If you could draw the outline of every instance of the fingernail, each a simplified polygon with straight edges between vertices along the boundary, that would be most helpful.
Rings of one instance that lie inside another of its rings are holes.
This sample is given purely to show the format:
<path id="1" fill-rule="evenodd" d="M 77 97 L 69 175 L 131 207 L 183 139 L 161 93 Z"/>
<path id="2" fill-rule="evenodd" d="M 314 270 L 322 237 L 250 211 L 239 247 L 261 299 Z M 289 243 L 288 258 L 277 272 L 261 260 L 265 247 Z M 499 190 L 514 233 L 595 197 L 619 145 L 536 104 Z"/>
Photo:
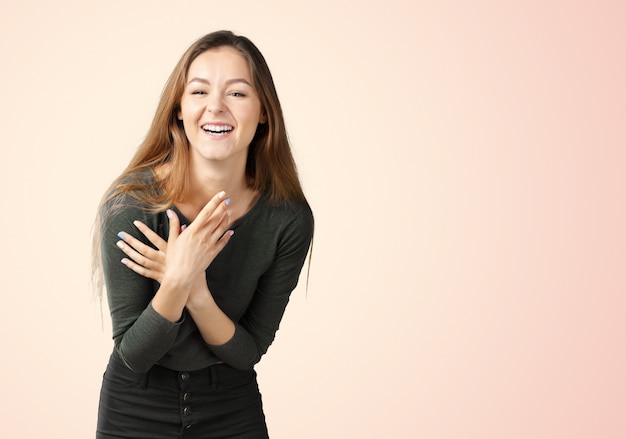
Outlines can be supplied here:
<path id="1" fill-rule="evenodd" d="M 225 201 L 225 203 L 227 206 L 231 204 L 231 199 L 229 198 L 228 197 Z"/>
<path id="2" fill-rule="evenodd" d="M 173 217 L 173 213 L 171 209 L 167 209 L 166 213 L 168 217 L 168 218 L 172 219 Z"/>
<path id="3" fill-rule="evenodd" d="M 124 232 L 120 232 L 116 235 L 121 239 L 125 239 L 126 235 Z"/>
<path id="4" fill-rule="evenodd" d="M 229 230 L 228 232 L 231 237 L 234 235 L 234 230 Z"/>
<path id="5" fill-rule="evenodd" d="M 125 248 L 124 247 L 124 243 L 123 241 L 119 241 L 115 244 L 121 249 Z"/>
<path id="6" fill-rule="evenodd" d="M 225 195 L 225 191 L 220 191 L 222 192 L 218 193 L 218 198 L 223 199 L 226 194 Z"/>
<path id="7" fill-rule="evenodd" d="M 121 261 L 122 264 L 126 265 L 128 264 L 128 260 L 127 258 L 123 258 Z"/>

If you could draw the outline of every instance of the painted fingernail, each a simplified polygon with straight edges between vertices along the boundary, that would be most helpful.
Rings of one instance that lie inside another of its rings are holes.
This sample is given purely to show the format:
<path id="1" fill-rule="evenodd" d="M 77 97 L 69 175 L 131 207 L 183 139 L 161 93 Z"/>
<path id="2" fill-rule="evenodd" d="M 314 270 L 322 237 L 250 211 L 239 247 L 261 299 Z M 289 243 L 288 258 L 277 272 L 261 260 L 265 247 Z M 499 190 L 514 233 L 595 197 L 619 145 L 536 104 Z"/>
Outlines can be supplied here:
<path id="1" fill-rule="evenodd" d="M 124 247 L 124 243 L 123 241 L 119 241 L 115 244 L 121 249 L 125 248 Z"/>
<path id="2" fill-rule="evenodd" d="M 226 194 L 225 191 L 222 191 L 218 193 L 218 197 L 219 199 L 223 199 L 224 198 Z"/>
<path id="3" fill-rule="evenodd" d="M 123 258 L 121 261 L 122 264 L 126 265 L 128 264 L 128 260 L 127 258 Z"/>
<path id="4" fill-rule="evenodd" d="M 166 213 L 168 217 L 168 218 L 172 219 L 173 217 L 173 211 L 171 209 L 167 209 Z"/>
<path id="5" fill-rule="evenodd" d="M 121 239 L 125 239 L 126 235 L 125 232 L 120 232 L 116 235 Z"/>
<path id="6" fill-rule="evenodd" d="M 231 204 L 231 198 L 227 198 L 225 201 L 225 203 L 227 206 Z"/>
<path id="7" fill-rule="evenodd" d="M 229 230 L 228 233 L 230 237 L 231 235 L 231 238 L 234 234 L 234 230 Z"/>

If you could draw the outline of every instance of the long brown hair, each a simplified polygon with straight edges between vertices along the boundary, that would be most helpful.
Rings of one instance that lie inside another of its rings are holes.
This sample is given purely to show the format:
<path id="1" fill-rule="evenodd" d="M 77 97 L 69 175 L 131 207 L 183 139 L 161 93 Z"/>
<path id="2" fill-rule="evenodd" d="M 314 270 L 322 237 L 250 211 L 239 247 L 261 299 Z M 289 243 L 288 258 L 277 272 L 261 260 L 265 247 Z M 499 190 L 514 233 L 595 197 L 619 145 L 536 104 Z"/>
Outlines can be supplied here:
<path id="1" fill-rule="evenodd" d="M 249 39 L 225 30 L 208 34 L 195 41 L 187 50 L 178 62 L 165 85 L 148 133 L 126 168 L 107 190 L 99 205 L 94 233 L 93 250 L 94 261 L 92 273 L 97 293 L 101 297 L 102 285 L 100 251 L 100 233 L 110 217 L 120 205 L 121 195 L 128 195 L 141 201 L 153 211 L 161 210 L 183 200 L 189 189 L 189 145 L 182 122 L 177 118 L 190 64 L 201 54 L 210 49 L 227 46 L 236 49 L 247 61 L 252 74 L 253 84 L 259 97 L 262 111 L 267 117 L 266 123 L 260 124 L 249 147 L 246 165 L 246 178 L 250 188 L 264 192 L 270 203 L 293 201 L 307 203 L 298 176 L 287 134 L 281 107 L 270 70 L 261 52 Z M 155 177 L 153 186 L 146 186 L 145 178 L 140 177 L 145 172 L 152 172 Z"/>

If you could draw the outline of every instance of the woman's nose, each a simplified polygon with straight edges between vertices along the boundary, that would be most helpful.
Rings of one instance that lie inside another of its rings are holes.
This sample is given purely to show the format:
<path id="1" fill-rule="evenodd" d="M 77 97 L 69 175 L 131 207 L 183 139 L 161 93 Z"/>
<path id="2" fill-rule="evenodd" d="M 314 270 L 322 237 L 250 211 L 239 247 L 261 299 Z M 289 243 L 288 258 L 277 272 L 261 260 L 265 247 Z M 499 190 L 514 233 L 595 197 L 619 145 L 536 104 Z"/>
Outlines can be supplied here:
<path id="1" fill-rule="evenodd" d="M 208 100 L 207 107 L 207 111 L 208 111 L 212 113 L 220 113 L 224 111 L 224 104 L 223 100 L 221 96 L 217 94 L 212 94 L 214 95 L 210 95 Z"/>

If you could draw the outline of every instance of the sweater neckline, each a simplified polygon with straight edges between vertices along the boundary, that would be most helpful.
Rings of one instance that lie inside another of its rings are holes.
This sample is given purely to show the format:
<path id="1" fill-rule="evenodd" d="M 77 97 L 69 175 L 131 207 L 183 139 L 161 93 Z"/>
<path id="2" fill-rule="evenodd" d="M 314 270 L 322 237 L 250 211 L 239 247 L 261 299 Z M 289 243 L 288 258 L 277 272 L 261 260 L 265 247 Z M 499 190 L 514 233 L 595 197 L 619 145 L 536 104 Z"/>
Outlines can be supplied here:
<path id="1" fill-rule="evenodd" d="M 261 193 L 251 208 L 242 216 L 233 223 L 228 229 L 234 230 L 246 222 L 254 214 L 261 208 L 262 201 L 265 197 L 265 193 Z M 184 224 L 188 226 L 192 223 L 178 208 L 175 204 L 171 207 L 176 213 L 181 221 L 181 225 Z"/>

